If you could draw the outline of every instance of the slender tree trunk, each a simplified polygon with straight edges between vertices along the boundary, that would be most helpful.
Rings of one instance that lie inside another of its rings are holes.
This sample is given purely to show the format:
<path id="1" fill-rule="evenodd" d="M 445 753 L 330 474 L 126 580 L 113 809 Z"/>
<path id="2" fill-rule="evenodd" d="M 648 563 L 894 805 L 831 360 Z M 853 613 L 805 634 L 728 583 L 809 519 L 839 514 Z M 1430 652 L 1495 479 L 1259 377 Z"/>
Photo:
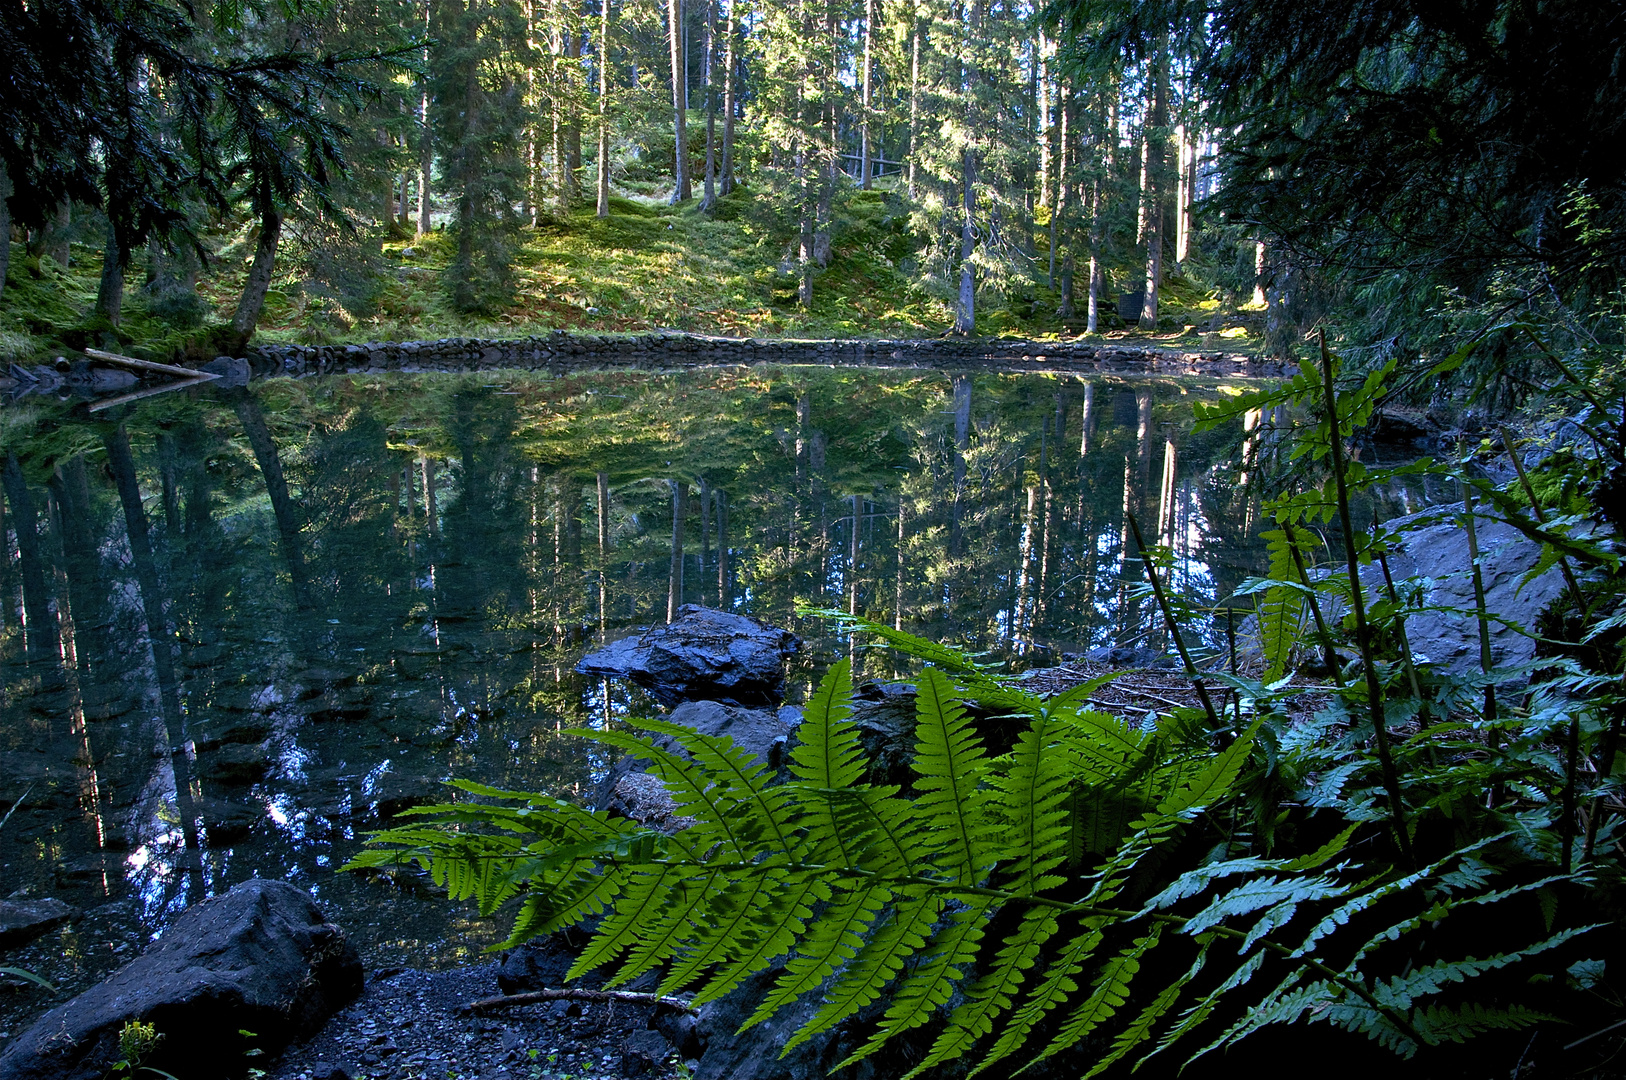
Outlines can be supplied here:
<path id="1" fill-rule="evenodd" d="M 609 90 L 609 0 L 600 0 L 599 54 L 598 59 L 599 75 L 597 161 L 597 217 L 602 218 L 607 217 L 609 212 L 609 123 L 608 112 Z"/>
<path id="2" fill-rule="evenodd" d="M 1059 136 L 1054 168 L 1056 176 L 1056 193 L 1049 225 L 1049 257 L 1047 283 L 1054 286 L 1059 236 L 1068 204 L 1068 185 L 1067 168 L 1069 133 L 1067 89 L 1064 83 L 1059 89 L 1058 126 Z M 1050 134 L 1047 129 L 1041 142 L 1047 160 L 1049 156 Z M 1066 309 L 1063 318 L 1071 318 L 1073 314 L 1070 294 L 1064 301 Z M 1048 159 L 1044 164 L 1047 172 L 1050 166 Z M 1048 183 L 1043 190 L 1048 191 Z M 1048 101 L 1045 106 L 1048 113 Z"/>
<path id="3" fill-rule="evenodd" d="M 917 11 L 912 14 L 911 39 L 910 114 L 909 124 L 908 191 L 911 202 L 917 195 L 916 179 L 918 154 L 917 149 L 919 103 L 920 59 L 921 29 L 919 15 Z"/>
<path id="4" fill-rule="evenodd" d="M 429 94 L 426 82 L 421 94 L 420 109 L 421 139 L 418 182 L 418 199 L 416 233 L 419 239 L 428 234 L 432 227 L 431 176 L 433 157 L 433 142 L 428 120 L 429 104 Z"/>
<path id="5" fill-rule="evenodd" d="M 673 205 L 691 198 L 691 191 L 688 171 L 686 137 L 686 66 L 684 62 L 682 0 L 668 0 L 669 39 L 672 77 L 672 95 L 674 114 L 675 153 L 674 188 L 671 201 Z"/>
<path id="6" fill-rule="evenodd" d="M 235 347 L 234 352 L 240 352 L 252 336 L 260 316 L 272 277 L 282 222 L 282 215 L 272 207 L 262 211 L 261 226 L 255 252 L 231 326 Z"/>
<path id="7" fill-rule="evenodd" d="M 1178 169 L 1177 174 L 1176 223 L 1175 259 L 1178 266 L 1183 266 L 1189 257 L 1191 224 L 1190 205 L 1192 198 L 1187 162 L 1191 149 L 1186 127 L 1181 125 L 1177 132 Z"/>
<path id="8" fill-rule="evenodd" d="M 710 559 L 710 535 L 712 502 L 710 485 L 706 479 L 701 477 L 699 487 L 700 521 L 700 534 L 701 546 L 699 558 L 699 602 L 704 605 L 706 597 L 706 572 Z"/>
<path id="9" fill-rule="evenodd" d="M 813 197 L 808 177 L 809 166 L 806 149 L 799 145 L 795 151 L 795 176 L 798 187 L 799 219 L 799 247 L 798 251 L 799 273 L 798 302 L 805 309 L 811 307 L 813 295 L 814 253 L 814 216 Z"/>
<path id="10" fill-rule="evenodd" d="M 1161 283 L 1164 230 L 1164 212 L 1162 196 L 1165 187 L 1164 148 L 1168 118 L 1169 45 L 1166 33 L 1158 41 L 1153 61 L 1151 107 L 1146 127 L 1144 169 L 1146 180 L 1143 199 L 1147 253 L 1144 298 L 1140 321 L 1141 329 L 1156 330 L 1158 315 L 1158 290 Z"/>
<path id="11" fill-rule="evenodd" d="M 969 335 L 975 332 L 975 278 L 972 260 L 975 250 L 975 176 L 972 150 L 968 147 L 962 150 L 962 178 L 963 222 L 961 232 L 960 277 L 954 329 L 956 334 Z"/>
<path id="12" fill-rule="evenodd" d="M 901 630 L 903 617 L 905 585 L 906 529 L 905 523 L 906 509 L 906 500 L 900 491 L 898 504 L 897 519 L 896 571 L 895 585 L 894 629 Z"/>
<path id="13" fill-rule="evenodd" d="M 563 59 L 565 54 L 564 13 L 566 9 L 562 0 L 552 0 L 550 11 L 550 73 L 551 161 L 553 172 L 553 203 L 561 219 L 568 214 L 571 191 L 569 162 L 566 142 L 565 67 Z"/>
<path id="14" fill-rule="evenodd" d="M 714 48 L 715 0 L 707 0 L 703 67 L 706 116 L 706 154 L 702 209 L 709 211 L 714 204 L 717 196 L 715 179 L 716 173 L 716 137 L 715 124 L 716 114 L 713 82 Z M 702 503 L 706 499 L 702 494 Z"/>
<path id="15" fill-rule="evenodd" d="M 872 43 L 874 24 L 877 14 L 876 0 L 866 0 L 863 45 L 861 99 L 860 154 L 860 188 L 869 191 L 872 187 L 871 147 L 870 134 L 873 89 L 872 62 Z"/>
<path id="16" fill-rule="evenodd" d="M 72 223 L 72 209 L 70 200 L 64 199 L 58 205 L 50 231 L 46 252 L 58 266 L 65 269 L 69 267 L 71 256 L 70 231 Z M 9 233 L 9 221 L 2 223 L 4 227 L 2 231 Z M 0 181 L 0 189 L 4 186 Z"/>
<path id="17" fill-rule="evenodd" d="M 0 162 L 0 297 L 3 297 L 9 265 L 11 241 L 11 217 L 8 200 L 11 191 L 9 179 L 3 162 Z"/>
<path id="18" fill-rule="evenodd" d="M 736 103 L 735 90 L 735 69 L 736 63 L 735 46 L 737 33 L 734 20 L 734 0 L 724 0 L 727 6 L 725 18 L 725 42 L 723 72 L 723 108 L 724 112 L 720 193 L 725 196 L 733 191 L 735 185 L 733 152 Z"/>
<path id="19" fill-rule="evenodd" d="M 1266 272 L 1266 246 L 1264 240 L 1260 239 L 1255 241 L 1254 262 L 1254 281 L 1251 302 L 1256 307 L 1265 307 L 1267 301 L 1265 284 Z"/>
<path id="20" fill-rule="evenodd" d="M 1042 208 L 1052 208 L 1051 189 L 1052 135 L 1049 62 L 1047 36 L 1042 27 L 1038 33 L 1036 47 L 1036 93 L 1038 168 L 1038 205 Z M 1054 279 L 1055 245 L 1054 215 L 1052 215 L 1050 277 Z"/>
<path id="21" fill-rule="evenodd" d="M 582 164 L 581 120 L 579 110 L 580 98 L 577 92 L 577 79 L 581 69 L 582 46 L 580 29 L 576 21 L 580 11 L 574 4 L 563 9 L 569 13 L 564 22 L 565 54 L 566 58 L 565 115 L 566 187 L 569 200 L 574 202 L 581 193 L 580 175 Z"/>
<path id="22" fill-rule="evenodd" d="M 427 532 L 432 537 L 439 537 L 439 522 L 437 490 L 434 460 L 424 456 L 421 460 L 424 503 L 425 507 Z"/>

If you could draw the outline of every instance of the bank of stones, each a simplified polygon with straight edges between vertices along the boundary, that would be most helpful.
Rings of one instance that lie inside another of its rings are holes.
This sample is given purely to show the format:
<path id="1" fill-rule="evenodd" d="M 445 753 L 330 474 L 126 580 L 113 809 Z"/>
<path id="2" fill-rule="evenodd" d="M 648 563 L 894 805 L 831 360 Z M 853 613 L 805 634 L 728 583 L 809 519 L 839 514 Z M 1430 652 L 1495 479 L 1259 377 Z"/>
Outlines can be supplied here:
<path id="1" fill-rule="evenodd" d="M 247 354 L 256 375 L 308 376 L 335 373 L 519 370 L 546 370 L 556 375 L 578 370 L 617 368 L 664 370 L 758 364 L 811 364 L 848 366 L 958 369 L 987 366 L 1005 371 L 1101 370 L 1169 375 L 1198 374 L 1215 376 L 1268 377 L 1286 373 L 1281 364 L 1232 353 L 1193 352 L 1072 342 L 1037 342 L 947 338 L 915 340 L 842 340 L 742 339 L 673 332 L 615 336 L 554 331 L 550 334 L 513 339 L 452 338 L 428 341 L 315 346 L 260 344 Z"/>

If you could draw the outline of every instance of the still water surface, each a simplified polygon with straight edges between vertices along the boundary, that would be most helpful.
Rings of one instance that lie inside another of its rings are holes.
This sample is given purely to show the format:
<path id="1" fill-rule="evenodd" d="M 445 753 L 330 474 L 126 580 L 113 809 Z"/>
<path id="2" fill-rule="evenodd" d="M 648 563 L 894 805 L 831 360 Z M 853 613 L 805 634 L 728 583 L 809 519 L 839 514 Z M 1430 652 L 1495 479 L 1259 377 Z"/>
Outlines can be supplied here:
<path id="1" fill-rule="evenodd" d="M 1198 437 L 1191 434 L 1190 403 L 1225 391 L 1210 381 L 805 368 L 738 368 L 668 374 L 497 373 L 276 380 L 242 390 L 171 394 L 95 417 L 68 401 L 0 406 L 5 468 L 5 558 L 0 569 L 0 809 L 0 892 L 58 896 L 86 910 L 116 904 L 149 934 L 186 905 L 256 874 L 309 886 L 377 964 L 444 965 L 501 937 L 501 926 L 469 919 L 413 884 L 334 874 L 366 834 L 401 808 L 440 797 L 439 781 L 461 776 L 509 787 L 579 794 L 606 761 L 561 728 L 609 723 L 653 707 L 635 692 L 572 673 L 583 653 L 690 603 L 721 606 L 794 628 L 807 640 L 792 676 L 793 697 L 852 643 L 793 613 L 798 601 L 843 608 L 1027 666 L 1099 645 L 1157 640 L 1125 530 L 1126 509 L 1172 550 L 1172 582 L 1193 605 L 1213 605 L 1263 566 L 1257 506 L 1244 481 L 1269 417 Z M 1374 510 L 1384 516 L 1416 509 L 1429 493 L 1399 491 Z M 892 674 L 885 656 L 858 656 L 870 677 Z"/>

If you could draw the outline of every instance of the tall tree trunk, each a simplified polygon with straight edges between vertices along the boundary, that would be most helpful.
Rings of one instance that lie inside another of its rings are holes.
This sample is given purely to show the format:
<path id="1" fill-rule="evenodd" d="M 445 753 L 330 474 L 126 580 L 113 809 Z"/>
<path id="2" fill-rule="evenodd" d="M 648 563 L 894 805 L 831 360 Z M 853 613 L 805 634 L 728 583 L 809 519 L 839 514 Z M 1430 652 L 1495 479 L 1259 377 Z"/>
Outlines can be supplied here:
<path id="1" fill-rule="evenodd" d="M 953 477 L 954 484 L 949 535 L 949 552 L 951 556 L 959 556 L 962 544 L 961 528 L 967 467 L 966 456 L 968 452 L 972 401 L 972 380 L 970 375 L 958 375 L 953 377 L 952 385 L 955 426 Z"/>
<path id="2" fill-rule="evenodd" d="M 416 236 L 422 239 L 432 228 L 431 175 L 433 156 L 433 142 L 428 122 L 429 96 L 427 83 L 421 93 L 420 107 L 421 143 L 420 147 L 418 179 L 418 198 Z"/>
<path id="3" fill-rule="evenodd" d="M 1049 61 L 1047 36 L 1041 26 L 1038 33 L 1036 45 L 1036 94 L 1038 169 L 1038 206 L 1047 209 L 1055 207 L 1051 197 L 1052 134 Z M 1054 261 L 1055 232 L 1052 224 L 1051 241 L 1050 279 L 1054 279 Z"/>
<path id="4" fill-rule="evenodd" d="M 578 8 L 572 5 L 563 9 L 568 12 L 564 25 L 567 84 L 565 96 L 565 120 L 566 186 L 569 200 L 575 201 L 581 193 L 580 173 L 582 166 L 582 144 L 579 108 L 580 98 L 577 92 L 577 77 L 581 70 L 582 45 L 580 28 L 575 20 L 580 16 Z"/>
<path id="5" fill-rule="evenodd" d="M 1251 299 L 1252 305 L 1262 308 L 1266 306 L 1266 244 L 1261 238 L 1255 241 L 1254 262 L 1254 281 Z"/>
<path id="6" fill-rule="evenodd" d="M 919 101 L 921 26 L 918 11 L 911 15 L 911 56 L 908 176 L 907 181 L 909 199 L 914 200 L 917 195 L 916 178 L 918 152 L 917 148 Z"/>
<path id="7" fill-rule="evenodd" d="M 972 150 L 968 147 L 962 150 L 962 186 L 963 216 L 960 251 L 960 278 L 954 328 L 956 334 L 969 335 L 975 332 L 975 279 L 972 261 L 975 249 L 975 176 Z"/>
<path id="8" fill-rule="evenodd" d="M 566 140 L 564 40 L 564 17 L 565 6 L 561 0 L 552 0 L 550 15 L 550 69 L 551 161 L 553 172 L 553 204 L 561 219 L 568 214 L 571 190 Z"/>
<path id="9" fill-rule="evenodd" d="M 809 165 L 806 149 L 799 146 L 795 151 L 795 176 L 798 187 L 799 219 L 799 244 L 798 253 L 799 273 L 798 302 L 805 309 L 811 307 L 813 296 L 814 253 L 814 223 L 815 217 L 812 191 L 808 177 Z"/>
<path id="10" fill-rule="evenodd" d="M 861 99 L 860 156 L 860 188 L 869 191 L 872 187 L 871 147 L 870 132 L 873 87 L 872 64 L 872 50 L 873 26 L 877 13 L 876 0 L 866 0 L 863 45 Z"/>
<path id="11" fill-rule="evenodd" d="M 712 502 L 710 485 L 705 478 L 701 477 L 699 485 L 700 535 L 701 545 L 699 559 L 699 582 L 698 586 L 699 602 L 704 605 L 707 591 L 706 572 L 710 559 L 710 533 Z"/>
<path id="12" fill-rule="evenodd" d="M 1054 167 L 1056 178 L 1056 195 L 1049 224 L 1049 255 L 1047 283 L 1054 286 L 1059 235 L 1068 206 L 1068 185 L 1067 168 L 1069 137 L 1068 98 L 1066 85 L 1062 84 L 1058 90 L 1058 123 L 1059 135 Z M 1045 156 L 1049 158 L 1050 133 L 1046 131 L 1040 146 L 1046 151 Z M 1073 314 L 1070 294 L 1064 301 L 1066 310 L 1062 318 L 1071 318 Z M 1050 166 L 1047 160 L 1044 165 L 1048 171 Z M 1048 113 L 1048 102 L 1045 107 Z M 1048 191 L 1048 185 L 1043 190 Z"/>
<path id="13" fill-rule="evenodd" d="M 668 0 L 669 43 L 671 64 L 675 146 L 674 187 L 671 202 L 675 205 L 690 198 L 692 194 L 688 172 L 686 133 L 686 65 L 684 61 L 682 0 Z"/>
<path id="14" fill-rule="evenodd" d="M 596 213 L 599 218 L 607 217 L 609 212 L 609 123 L 608 112 L 609 90 L 609 20 L 610 0 L 600 0 L 599 54 L 598 59 L 599 75 L 597 161 L 597 202 Z"/>
<path id="15" fill-rule="evenodd" d="M 707 0 L 703 67 L 706 116 L 706 153 L 702 209 L 709 211 L 716 201 L 716 137 L 715 124 L 716 114 L 713 82 L 714 52 L 715 0 Z M 704 492 L 701 501 L 705 502 Z"/>
<path id="16" fill-rule="evenodd" d="M 906 499 L 900 491 L 898 502 L 895 589 L 894 630 L 902 630 L 903 611 L 905 602 L 906 516 Z"/>
<path id="17" fill-rule="evenodd" d="M 254 255 L 231 326 L 235 353 L 241 352 L 252 336 L 260 316 L 272 277 L 283 216 L 275 209 L 269 207 L 262 211 L 261 227 Z"/>
<path id="18" fill-rule="evenodd" d="M 1177 180 L 1175 261 L 1178 266 L 1183 266 L 1189 257 L 1191 237 L 1191 209 L 1192 193 L 1190 185 L 1191 177 L 1188 167 L 1188 158 L 1192 151 L 1186 125 L 1181 125 L 1177 130 L 1178 163 Z"/>
<path id="19" fill-rule="evenodd" d="M 1153 60 L 1151 107 L 1147 122 L 1145 140 L 1145 165 L 1146 181 L 1143 202 L 1145 209 L 1146 271 L 1143 306 L 1140 318 L 1141 329 L 1156 330 L 1158 316 L 1158 290 L 1161 285 L 1164 230 L 1164 212 L 1162 196 L 1166 186 L 1164 163 L 1164 146 L 1168 121 L 1169 72 L 1169 38 L 1164 34 L 1158 40 Z"/>
<path id="20" fill-rule="evenodd" d="M 64 199 L 58 204 L 50 230 L 46 252 L 58 266 L 65 269 L 69 266 L 71 255 L 70 233 L 72 222 L 72 210 L 70 200 Z M 9 232 L 9 223 L 5 223 L 3 230 Z"/>
<path id="21" fill-rule="evenodd" d="M 108 228 L 103 263 L 94 310 L 113 326 L 120 325 L 124 288 L 125 266 L 127 255 L 118 237 L 118 228 L 110 222 Z"/>
<path id="22" fill-rule="evenodd" d="M 736 60 L 735 47 L 737 33 L 733 13 L 734 0 L 724 0 L 727 6 L 725 21 L 725 43 L 723 71 L 724 90 L 723 95 L 724 122 L 723 127 L 721 176 L 720 193 L 725 196 L 734 191 L 734 126 L 736 106 L 735 83 L 735 72 Z"/>
<path id="23" fill-rule="evenodd" d="M 11 190 L 9 179 L 3 162 L 0 162 L 0 297 L 3 297 L 10 258 L 11 236 L 11 217 L 8 200 Z"/>
<path id="24" fill-rule="evenodd" d="M 426 519 L 426 528 L 430 537 L 439 537 L 439 520 L 437 491 L 434 460 L 427 457 L 420 458 Z"/>

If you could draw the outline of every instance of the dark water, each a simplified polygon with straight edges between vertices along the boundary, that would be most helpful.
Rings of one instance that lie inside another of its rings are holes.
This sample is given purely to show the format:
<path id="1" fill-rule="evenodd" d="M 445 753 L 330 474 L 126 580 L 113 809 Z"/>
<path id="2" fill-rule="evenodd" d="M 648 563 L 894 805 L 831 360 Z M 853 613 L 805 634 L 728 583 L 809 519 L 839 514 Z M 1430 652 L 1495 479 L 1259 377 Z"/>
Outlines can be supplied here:
<path id="1" fill-rule="evenodd" d="M 435 798 L 451 776 L 562 793 L 580 792 L 606 762 L 563 727 L 610 723 L 650 703 L 571 671 L 595 643 L 665 619 L 679 602 L 723 606 L 795 628 L 808 642 L 792 680 L 795 695 L 850 643 L 793 614 L 798 600 L 851 610 L 1025 666 L 1066 651 L 1157 637 L 1126 540 L 1125 509 L 1173 553 L 1171 581 L 1191 605 L 1211 605 L 1262 568 L 1257 502 L 1242 485 L 1252 439 L 1237 431 L 1191 435 L 1190 402 L 1221 391 L 1193 382 L 805 368 L 658 374 L 343 377 L 171 394 L 92 416 L 71 402 L 0 405 L 5 471 L 5 559 L 0 571 L 0 814 L 0 896 L 19 889 L 121 914 L 126 936 L 155 933 L 182 907 L 252 875 L 282 877 L 312 888 L 376 964 L 449 964 L 502 936 L 501 928 L 428 896 L 417 883 L 334 874 L 364 836 L 401 808 Z M 124 953 L 87 939 L 76 971 L 91 973 Z M 1387 517 L 1428 494 L 1401 491 L 1378 510 Z M 869 676 L 891 674 L 887 657 L 859 656 Z M 1216 622 L 1195 618 L 1191 632 L 1214 643 Z"/>

